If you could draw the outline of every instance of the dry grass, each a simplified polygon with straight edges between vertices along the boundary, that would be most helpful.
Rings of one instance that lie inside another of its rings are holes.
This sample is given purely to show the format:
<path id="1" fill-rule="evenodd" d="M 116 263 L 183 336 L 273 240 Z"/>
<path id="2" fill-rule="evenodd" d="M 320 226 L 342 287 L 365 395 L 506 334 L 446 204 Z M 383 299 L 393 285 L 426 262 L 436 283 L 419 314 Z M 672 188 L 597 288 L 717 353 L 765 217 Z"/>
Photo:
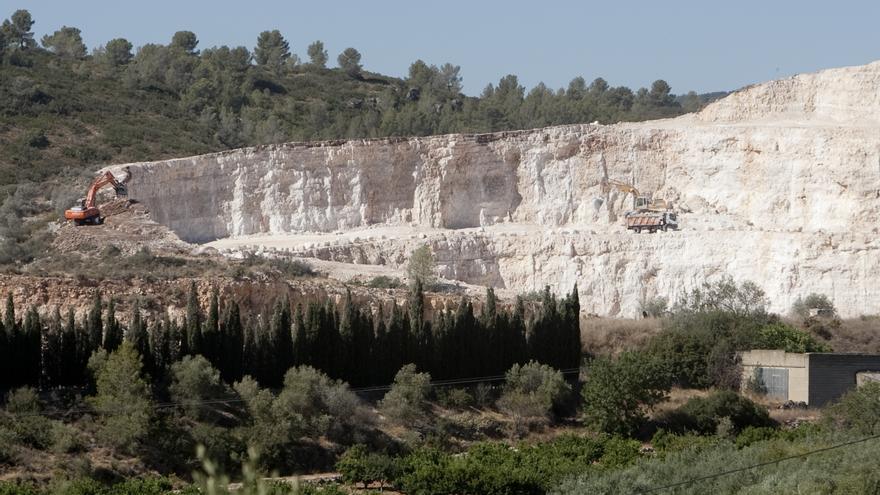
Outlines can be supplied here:
<path id="1" fill-rule="evenodd" d="M 686 403 L 690 399 L 697 397 L 707 397 L 711 392 L 710 390 L 690 389 L 686 389 L 674 387 L 668 395 L 667 400 L 655 406 L 651 412 L 651 416 L 655 418 L 664 413 L 677 409 Z"/>
<path id="2" fill-rule="evenodd" d="M 637 349 L 645 344 L 647 340 L 660 332 L 662 320 L 653 318 L 639 319 L 595 318 L 588 318 L 581 321 L 581 340 L 584 352 L 596 355 L 616 355 L 624 351 Z"/>
<path id="3" fill-rule="evenodd" d="M 839 328 L 830 328 L 831 338 L 826 340 L 835 352 L 880 353 L 880 316 L 861 316 L 863 317 L 841 320 Z"/>

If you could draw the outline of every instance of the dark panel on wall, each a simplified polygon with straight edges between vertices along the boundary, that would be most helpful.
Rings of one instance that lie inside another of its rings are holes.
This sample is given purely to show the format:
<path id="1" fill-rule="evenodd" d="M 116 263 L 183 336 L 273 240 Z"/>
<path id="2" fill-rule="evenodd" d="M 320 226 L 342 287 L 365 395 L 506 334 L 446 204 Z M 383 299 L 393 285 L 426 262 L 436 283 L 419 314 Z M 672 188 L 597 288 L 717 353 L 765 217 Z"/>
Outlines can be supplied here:
<path id="1" fill-rule="evenodd" d="M 809 376 L 809 406 L 819 407 L 837 399 L 856 386 L 856 373 L 863 371 L 880 371 L 880 355 L 854 354 L 808 354 Z"/>

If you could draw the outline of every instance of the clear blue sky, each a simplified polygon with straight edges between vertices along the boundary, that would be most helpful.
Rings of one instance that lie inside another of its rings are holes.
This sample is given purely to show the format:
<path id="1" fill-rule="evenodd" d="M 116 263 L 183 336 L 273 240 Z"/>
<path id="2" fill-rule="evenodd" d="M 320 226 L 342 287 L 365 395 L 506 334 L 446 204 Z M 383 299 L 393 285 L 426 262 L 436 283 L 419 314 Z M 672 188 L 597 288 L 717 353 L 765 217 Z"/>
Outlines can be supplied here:
<path id="1" fill-rule="evenodd" d="M 589 81 L 601 75 L 613 85 L 648 86 L 654 79 L 664 78 L 676 92 L 728 90 L 778 77 L 830 67 L 861 64 L 880 59 L 880 1 L 823 0 L 633 1 L 436 1 L 304 1 L 77 0 L 0 0 L 0 17 L 4 18 L 20 7 L 32 11 L 38 38 L 66 24 L 80 28 L 90 49 L 115 37 L 126 37 L 137 46 L 150 42 L 167 43 L 176 30 L 195 31 L 203 48 L 222 44 L 252 47 L 259 31 L 278 28 L 290 42 L 293 51 L 305 58 L 305 47 L 316 38 L 324 41 L 333 62 L 342 49 L 351 45 L 362 52 L 365 69 L 391 75 L 405 75 L 410 63 L 419 58 L 437 66 L 447 61 L 460 66 L 466 94 L 478 94 L 486 84 L 512 72 L 529 88 L 541 81 L 553 88 L 564 87 L 579 74 Z"/>

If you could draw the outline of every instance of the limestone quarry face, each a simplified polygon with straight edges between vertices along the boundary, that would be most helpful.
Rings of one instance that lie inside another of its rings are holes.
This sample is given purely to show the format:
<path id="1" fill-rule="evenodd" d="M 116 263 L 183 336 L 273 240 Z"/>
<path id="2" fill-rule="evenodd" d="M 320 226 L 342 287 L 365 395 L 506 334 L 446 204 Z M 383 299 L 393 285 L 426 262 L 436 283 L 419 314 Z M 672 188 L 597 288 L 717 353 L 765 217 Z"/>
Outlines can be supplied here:
<path id="1" fill-rule="evenodd" d="M 560 293 L 577 283 L 584 311 L 605 315 L 637 315 L 641 302 L 662 295 L 673 300 L 683 291 L 727 275 L 759 284 L 767 293 L 772 311 L 786 312 L 796 298 L 815 291 L 830 296 L 843 316 L 880 313 L 880 247 L 876 235 L 880 210 L 880 61 L 864 66 L 829 70 L 749 87 L 711 105 L 698 114 L 668 120 L 612 125 L 576 125 L 505 133 L 272 145 L 179 159 L 114 166 L 113 171 L 129 173 L 129 196 L 147 205 L 156 221 L 169 227 L 184 240 L 231 250 L 250 246 L 283 250 L 302 256 L 349 263 L 403 266 L 413 248 L 426 243 L 433 248 L 442 277 L 523 292 L 549 286 Z M 652 234 L 626 232 L 621 215 L 632 206 L 632 195 L 601 190 L 605 177 L 625 182 L 677 205 L 681 231 Z"/>

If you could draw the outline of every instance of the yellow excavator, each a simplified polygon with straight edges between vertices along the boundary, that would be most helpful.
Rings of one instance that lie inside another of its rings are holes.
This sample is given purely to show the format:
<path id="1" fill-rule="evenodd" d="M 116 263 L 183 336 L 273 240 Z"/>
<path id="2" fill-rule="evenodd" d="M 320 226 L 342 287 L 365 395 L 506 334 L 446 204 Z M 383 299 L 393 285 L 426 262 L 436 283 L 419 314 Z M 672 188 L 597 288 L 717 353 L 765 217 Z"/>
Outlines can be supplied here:
<path id="1" fill-rule="evenodd" d="M 632 230 L 638 233 L 644 230 L 653 233 L 659 230 L 665 231 L 678 229 L 677 215 L 673 210 L 673 203 L 660 199 L 655 199 L 648 195 L 643 194 L 631 184 L 605 178 L 601 183 L 603 193 L 607 194 L 614 189 L 633 196 L 633 209 L 625 213 L 625 219 L 628 230 Z"/>

